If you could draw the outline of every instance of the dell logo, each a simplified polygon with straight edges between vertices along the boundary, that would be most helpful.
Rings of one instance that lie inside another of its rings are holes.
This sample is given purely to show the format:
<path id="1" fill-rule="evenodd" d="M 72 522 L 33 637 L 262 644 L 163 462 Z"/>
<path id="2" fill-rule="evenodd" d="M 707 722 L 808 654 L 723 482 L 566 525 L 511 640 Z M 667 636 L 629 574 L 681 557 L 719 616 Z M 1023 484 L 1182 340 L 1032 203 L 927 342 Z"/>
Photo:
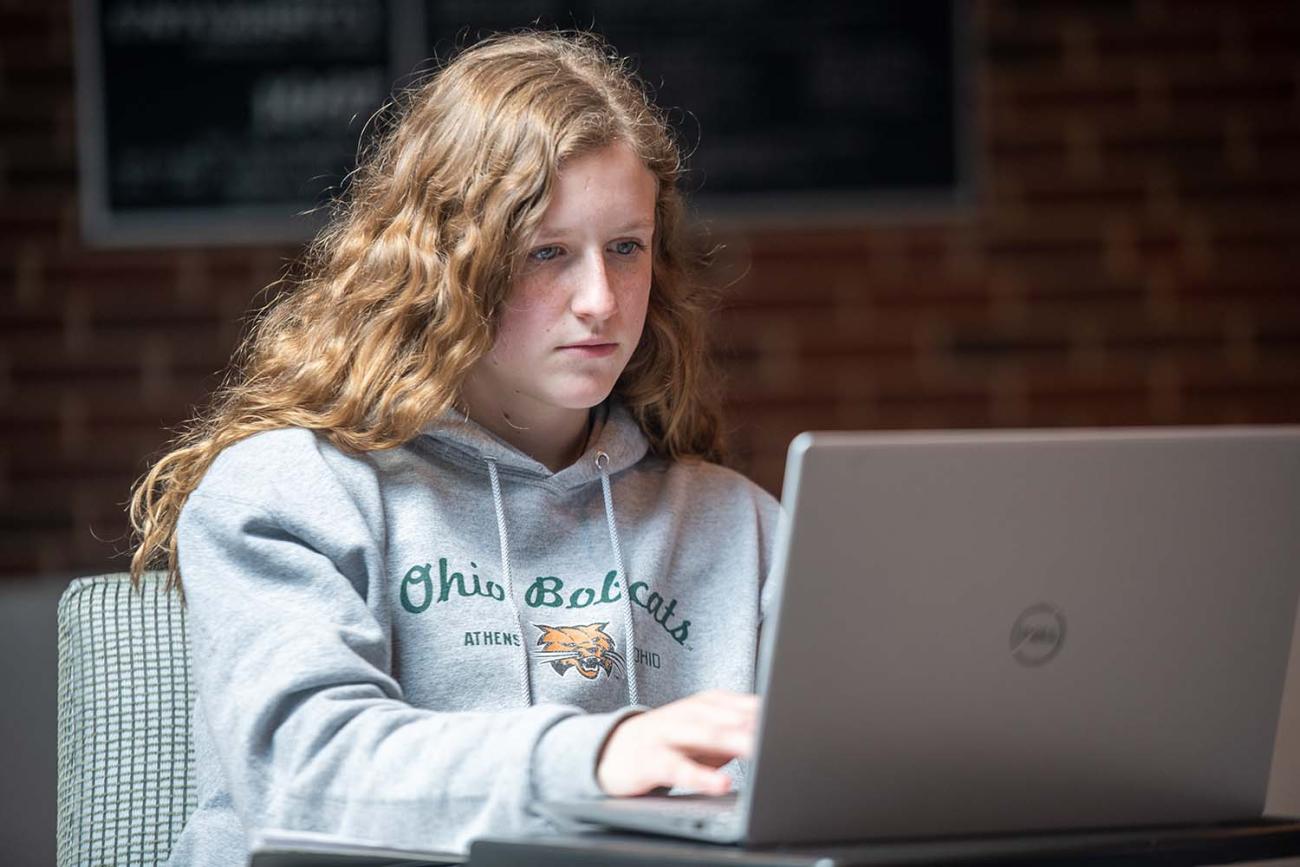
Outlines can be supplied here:
<path id="1" fill-rule="evenodd" d="M 1028 607 L 1022 612 L 1012 626 L 1009 643 L 1012 656 L 1023 665 L 1032 667 L 1045 664 L 1059 653 L 1065 640 L 1066 624 L 1064 614 L 1057 608 L 1045 602 Z"/>

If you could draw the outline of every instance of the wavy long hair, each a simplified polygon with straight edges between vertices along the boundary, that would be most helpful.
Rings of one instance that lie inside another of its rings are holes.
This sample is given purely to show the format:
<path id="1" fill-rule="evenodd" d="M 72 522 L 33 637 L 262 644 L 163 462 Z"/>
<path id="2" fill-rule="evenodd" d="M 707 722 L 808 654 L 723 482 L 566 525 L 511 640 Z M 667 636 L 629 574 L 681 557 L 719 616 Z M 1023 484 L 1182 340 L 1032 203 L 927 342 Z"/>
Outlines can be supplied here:
<path id="1" fill-rule="evenodd" d="M 705 319 L 717 295 L 703 278 L 713 252 L 687 228 L 680 189 L 681 156 L 670 127 L 641 80 L 603 39 L 588 32 L 528 30 L 495 34 L 462 50 L 429 76 L 393 96 L 324 226 L 278 283 L 287 287 L 253 319 L 207 409 L 185 424 L 134 487 L 129 505 L 134 547 L 130 572 L 135 584 L 144 570 L 166 562 L 166 587 L 183 593 L 174 532 L 184 503 L 222 449 L 259 431 L 294 426 L 317 430 L 336 447 L 350 453 L 396 448 L 414 438 L 429 420 L 455 403 L 468 370 L 491 348 L 513 270 L 548 206 L 563 161 L 621 140 L 633 148 L 658 180 L 651 289 L 643 337 L 614 388 L 645 432 L 656 455 L 723 460 L 724 443 L 714 392 L 717 382 L 705 342 Z"/>

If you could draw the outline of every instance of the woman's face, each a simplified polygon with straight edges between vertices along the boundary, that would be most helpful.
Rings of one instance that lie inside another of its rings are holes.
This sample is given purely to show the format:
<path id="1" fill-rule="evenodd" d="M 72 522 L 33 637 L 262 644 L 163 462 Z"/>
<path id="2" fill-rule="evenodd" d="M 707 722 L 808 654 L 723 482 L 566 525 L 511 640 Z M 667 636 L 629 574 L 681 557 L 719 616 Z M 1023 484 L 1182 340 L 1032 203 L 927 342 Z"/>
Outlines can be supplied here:
<path id="1" fill-rule="evenodd" d="M 522 263 L 517 263 L 509 295 L 500 309 L 496 344 L 471 370 L 467 393 L 492 399 L 511 417 L 531 418 L 559 409 L 584 410 L 605 400 L 638 345 L 644 324 L 652 277 L 652 245 L 655 226 L 656 179 L 627 144 L 619 143 L 568 160 L 560 169 L 552 199 L 536 234 L 530 239 Z"/>

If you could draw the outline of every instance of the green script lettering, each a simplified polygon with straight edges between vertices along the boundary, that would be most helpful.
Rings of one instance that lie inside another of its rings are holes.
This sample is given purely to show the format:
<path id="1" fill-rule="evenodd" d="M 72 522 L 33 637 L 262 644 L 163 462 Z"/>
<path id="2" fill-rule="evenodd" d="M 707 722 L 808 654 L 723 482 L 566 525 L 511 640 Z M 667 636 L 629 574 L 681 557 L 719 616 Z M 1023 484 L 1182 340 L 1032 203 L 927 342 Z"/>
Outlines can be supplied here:
<path id="1" fill-rule="evenodd" d="M 605 576 L 600 599 L 600 603 L 611 603 L 617 601 L 622 597 L 616 579 L 618 574 L 616 570 L 610 570 Z"/>
<path id="2" fill-rule="evenodd" d="M 419 614 L 426 610 L 433 601 L 432 582 L 430 575 L 430 564 L 412 565 L 404 577 L 399 591 L 400 601 L 405 610 L 414 614 Z M 422 586 L 421 601 L 417 603 L 411 600 L 409 588 L 413 586 Z"/>
<path id="3" fill-rule="evenodd" d="M 621 598 L 616 570 L 611 570 L 605 575 L 599 600 L 593 588 L 580 587 L 572 591 L 566 599 L 562 593 L 566 583 L 557 576 L 538 576 L 529 587 L 525 594 L 525 603 L 532 608 L 546 607 L 552 608 L 581 609 L 597 603 L 612 603 Z M 690 620 L 683 620 L 680 624 L 671 625 L 678 603 L 674 597 L 666 599 L 658 592 L 649 591 L 648 582 L 636 581 L 628 584 L 628 593 L 632 604 L 643 609 L 679 644 L 685 645 L 689 634 Z"/>
<path id="4" fill-rule="evenodd" d="M 525 596 L 525 602 L 531 608 L 544 607 L 556 608 L 563 606 L 563 600 L 558 591 L 563 587 L 563 582 L 557 576 L 539 576 L 527 590 Z"/>

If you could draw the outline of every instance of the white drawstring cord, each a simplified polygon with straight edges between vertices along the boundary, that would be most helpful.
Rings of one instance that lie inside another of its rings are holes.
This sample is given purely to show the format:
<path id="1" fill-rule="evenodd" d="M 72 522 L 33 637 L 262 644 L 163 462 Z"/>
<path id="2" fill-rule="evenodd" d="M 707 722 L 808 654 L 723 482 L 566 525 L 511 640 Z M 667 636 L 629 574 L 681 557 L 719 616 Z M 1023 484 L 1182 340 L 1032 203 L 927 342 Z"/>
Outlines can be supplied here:
<path id="1" fill-rule="evenodd" d="M 501 563 L 506 592 L 520 630 L 522 653 L 520 657 L 520 676 L 526 705 L 531 706 L 533 702 L 530 671 L 529 673 L 528 634 L 517 603 L 513 586 L 503 504 L 496 462 L 493 458 L 484 458 L 488 465 L 499 534 Z"/>
<path id="2" fill-rule="evenodd" d="M 598 451 L 595 460 L 596 466 L 601 475 L 602 489 L 610 538 L 620 579 L 623 589 L 624 628 L 627 646 L 625 671 L 629 705 L 640 705 L 635 656 L 636 649 L 634 633 L 630 583 L 624 564 L 613 508 L 611 487 L 608 472 L 609 456 L 603 451 Z"/>
<path id="3" fill-rule="evenodd" d="M 629 704 L 635 706 L 640 704 L 635 655 L 636 651 L 630 583 L 625 567 L 613 508 L 612 491 L 608 473 L 609 456 L 603 450 L 596 454 L 595 463 L 601 477 L 602 491 L 609 533 L 619 577 L 623 587 L 623 618 L 627 649 L 625 671 Z M 496 460 L 484 457 L 488 466 L 499 535 L 502 570 L 506 592 L 520 630 L 521 642 L 526 641 L 527 632 L 514 592 L 503 501 Z M 527 644 L 523 644 L 520 659 L 520 679 L 526 704 L 531 705 L 533 700 Z"/>

